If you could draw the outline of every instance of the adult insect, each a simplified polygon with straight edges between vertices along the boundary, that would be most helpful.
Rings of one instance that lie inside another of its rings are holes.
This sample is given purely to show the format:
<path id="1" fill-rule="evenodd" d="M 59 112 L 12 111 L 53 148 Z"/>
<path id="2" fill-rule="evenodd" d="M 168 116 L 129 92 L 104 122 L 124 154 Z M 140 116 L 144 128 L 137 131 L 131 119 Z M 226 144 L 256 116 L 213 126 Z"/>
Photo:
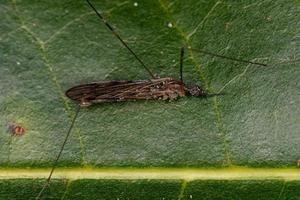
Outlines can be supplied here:
<path id="1" fill-rule="evenodd" d="M 43 192 L 50 182 L 52 175 L 66 143 L 74 125 L 76 119 L 81 107 L 89 106 L 93 104 L 105 102 L 115 102 L 135 100 L 173 100 L 188 95 L 199 97 L 203 97 L 218 94 L 207 94 L 200 86 L 196 85 L 187 86 L 183 80 L 183 66 L 184 48 L 181 48 L 180 55 L 180 75 L 179 81 L 170 77 L 159 78 L 154 76 L 150 69 L 145 64 L 112 27 L 96 9 L 90 1 L 86 0 L 89 5 L 101 20 L 112 33 L 138 61 L 148 73 L 150 75 L 150 79 L 142 80 L 128 80 L 104 81 L 79 85 L 73 87 L 66 91 L 66 96 L 79 103 L 79 105 L 76 111 L 61 148 L 55 160 L 54 160 L 52 168 L 45 184 L 37 196 L 36 199 L 40 198 Z M 237 59 L 212 53 L 202 50 L 190 49 L 190 50 L 209 55 L 236 61 L 263 66 L 268 66 L 265 64 L 245 60 Z"/>
<path id="2" fill-rule="evenodd" d="M 187 95 L 199 97 L 204 97 L 208 95 L 199 85 L 186 85 L 183 80 L 183 64 L 184 48 L 181 48 L 180 57 L 180 80 L 177 80 L 170 77 L 160 78 L 155 77 L 153 74 L 145 64 L 112 27 L 97 10 L 89 0 L 87 2 L 101 20 L 107 27 L 140 63 L 150 75 L 151 79 L 147 80 L 138 80 L 104 81 L 80 85 L 73 87 L 66 91 L 66 96 L 77 102 L 84 107 L 97 103 L 108 102 L 114 102 L 136 100 L 173 100 Z M 211 53 L 201 50 L 196 50 L 198 52 L 232 60 L 253 64 L 266 66 L 265 64 L 231 58 Z"/>

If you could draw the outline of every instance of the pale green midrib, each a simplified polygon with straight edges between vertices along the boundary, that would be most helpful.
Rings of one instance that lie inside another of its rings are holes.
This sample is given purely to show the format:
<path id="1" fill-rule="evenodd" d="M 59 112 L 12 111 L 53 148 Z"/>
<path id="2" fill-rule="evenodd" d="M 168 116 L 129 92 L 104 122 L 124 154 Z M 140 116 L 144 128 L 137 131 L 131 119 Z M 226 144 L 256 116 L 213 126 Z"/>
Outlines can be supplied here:
<path id="1" fill-rule="evenodd" d="M 291 180 L 300 180 L 300 169 L 296 168 L 254 168 L 238 167 L 209 169 L 191 168 L 90 168 L 84 167 L 86 168 L 57 168 L 52 178 L 55 179 L 67 179 L 71 180 L 86 179 L 124 179 L 128 180 L 145 179 L 174 180 L 184 180 L 188 181 L 195 180 L 268 180 L 272 179 Z M 8 168 L 4 169 L 0 169 L 0 179 L 26 179 L 47 178 L 49 174 L 50 169 L 46 168 L 22 169 L 11 169 Z"/>

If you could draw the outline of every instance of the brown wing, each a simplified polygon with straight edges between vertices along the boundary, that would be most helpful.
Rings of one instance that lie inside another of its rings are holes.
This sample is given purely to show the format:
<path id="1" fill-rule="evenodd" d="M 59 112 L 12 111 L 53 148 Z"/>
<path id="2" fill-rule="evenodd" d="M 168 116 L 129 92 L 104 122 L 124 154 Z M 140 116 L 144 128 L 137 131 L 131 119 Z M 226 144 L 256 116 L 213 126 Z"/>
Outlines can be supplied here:
<path id="1" fill-rule="evenodd" d="M 159 79 L 147 80 L 125 81 L 105 81 L 75 86 L 67 91 L 66 94 L 70 99 L 83 103 L 92 104 L 90 103 L 104 102 L 123 101 L 137 99 L 174 99 L 175 96 L 184 96 L 184 90 L 182 82 L 168 78 L 163 78 Z"/>

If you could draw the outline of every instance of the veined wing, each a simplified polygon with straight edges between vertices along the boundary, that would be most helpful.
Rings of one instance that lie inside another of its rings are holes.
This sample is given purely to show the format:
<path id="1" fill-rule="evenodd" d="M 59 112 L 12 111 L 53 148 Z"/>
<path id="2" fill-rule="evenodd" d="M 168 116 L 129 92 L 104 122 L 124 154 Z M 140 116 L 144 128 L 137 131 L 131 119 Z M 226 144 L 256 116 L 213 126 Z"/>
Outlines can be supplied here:
<path id="1" fill-rule="evenodd" d="M 72 99 L 79 102 L 94 103 L 100 102 L 115 101 L 123 101 L 137 99 L 168 99 L 169 97 L 174 98 L 178 96 L 184 96 L 183 86 L 180 81 L 174 80 L 170 78 L 162 78 L 158 79 L 147 80 L 125 81 L 105 81 L 94 83 L 87 84 L 76 86 L 68 90 L 66 93 L 67 96 Z"/>
<path id="2" fill-rule="evenodd" d="M 111 97 L 115 95 L 123 93 L 123 91 L 136 86 L 142 84 L 149 82 L 150 81 L 144 80 L 140 80 L 142 81 L 104 81 L 86 84 L 84 84 L 73 87 L 66 91 L 66 96 L 67 96 L 71 99 L 76 101 L 80 101 L 84 99 L 87 100 L 91 99 L 90 100 L 94 99 L 98 96 L 104 96 Z"/>

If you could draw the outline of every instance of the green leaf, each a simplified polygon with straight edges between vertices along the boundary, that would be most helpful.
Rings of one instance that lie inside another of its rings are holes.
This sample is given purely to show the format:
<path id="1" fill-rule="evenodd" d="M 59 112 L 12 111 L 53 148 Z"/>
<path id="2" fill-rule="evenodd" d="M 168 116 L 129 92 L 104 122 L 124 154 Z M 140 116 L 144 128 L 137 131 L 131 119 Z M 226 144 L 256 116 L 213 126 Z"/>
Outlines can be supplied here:
<path id="1" fill-rule="evenodd" d="M 299 0 L 282 0 L 206 1 L 202 0 L 178 1 L 159 0 L 155 1 L 140 0 L 136 1 L 91 1 L 121 36 L 154 73 L 162 77 L 169 76 L 178 79 L 180 47 L 187 46 L 226 56 L 269 64 L 265 67 L 253 65 L 201 54 L 186 49 L 184 64 L 184 77 L 186 84 L 199 84 L 210 93 L 223 92 L 223 95 L 206 98 L 185 97 L 173 102 L 145 101 L 101 104 L 81 109 L 58 164 L 61 168 L 69 168 L 60 172 L 47 194 L 54 198 L 87 198 L 95 195 L 104 199 L 163 199 L 183 199 L 196 198 L 197 194 L 211 199 L 228 196 L 236 199 L 239 192 L 246 197 L 249 191 L 257 191 L 248 199 L 273 198 L 266 190 L 274 191 L 275 197 L 283 198 L 297 196 L 296 190 L 291 189 L 291 194 L 285 192 L 287 187 L 299 184 L 299 172 L 294 171 L 300 158 L 299 132 L 300 128 L 300 73 L 299 66 L 300 46 L 300 17 Z M 2 0 L 0 4 L 0 62 L 0 166 L 6 169 L 0 170 L 0 179 L 7 189 L 3 198 L 17 198 L 15 191 L 21 186 L 32 192 L 28 197 L 35 197 L 44 182 L 33 179 L 46 177 L 53 162 L 60 149 L 74 114 L 76 104 L 63 95 L 66 90 L 75 85 L 103 80 L 126 80 L 150 78 L 145 70 L 104 25 L 85 1 L 38 1 Z M 122 169 L 123 174 L 140 167 L 132 180 L 121 180 L 117 175 L 110 178 L 105 175 Z M 8 126 L 19 125 L 25 128 L 25 135 L 12 137 Z M 211 176 L 199 177 L 207 168 L 213 168 L 223 178 L 211 180 Z M 266 168 L 254 178 L 260 180 L 248 180 L 257 167 Z M 16 167 L 27 172 L 29 179 L 14 171 Z M 188 170 L 196 169 L 195 174 L 187 177 L 181 168 Z M 166 178 L 163 173 L 179 172 L 176 178 Z M 273 168 L 289 168 L 281 172 L 272 173 Z M 230 170 L 230 176 L 223 175 L 223 168 Z M 157 175 L 153 177 L 146 174 L 153 169 Z M 247 173 L 240 175 L 239 168 L 245 168 Z M 271 175 L 263 175 L 267 170 L 272 170 Z M 72 177 L 77 171 L 85 174 Z M 73 180 L 63 181 L 63 176 Z M 261 197 L 256 195 L 260 192 L 265 194 Z M 295 174 L 295 182 L 290 181 Z M 73 195 L 72 190 L 80 192 Z M 100 180 L 104 178 L 117 180 Z M 101 188 L 101 192 L 93 192 Z"/>

